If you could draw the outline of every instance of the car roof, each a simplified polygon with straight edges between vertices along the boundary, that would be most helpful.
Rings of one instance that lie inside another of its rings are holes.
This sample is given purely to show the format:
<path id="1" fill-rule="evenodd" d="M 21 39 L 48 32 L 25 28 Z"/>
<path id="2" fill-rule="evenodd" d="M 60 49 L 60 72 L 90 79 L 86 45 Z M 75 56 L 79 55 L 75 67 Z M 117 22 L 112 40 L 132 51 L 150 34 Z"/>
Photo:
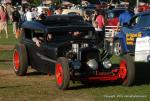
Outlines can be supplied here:
<path id="1" fill-rule="evenodd" d="M 150 10 L 148 10 L 144 12 L 140 12 L 134 15 L 132 18 L 143 15 L 150 15 Z"/>
<path id="2" fill-rule="evenodd" d="M 84 22 L 83 17 L 76 15 L 51 15 L 53 16 L 49 16 L 42 20 L 29 21 L 25 21 L 22 25 L 21 27 L 24 28 L 36 30 L 41 30 L 45 32 L 58 31 L 72 31 L 76 30 L 80 31 L 81 30 L 94 30 L 93 26 L 91 24 Z"/>
<path id="3" fill-rule="evenodd" d="M 23 28 L 29 29 L 33 29 L 34 31 L 34 29 L 41 30 L 45 28 L 45 26 L 39 22 L 35 21 L 26 21 L 20 26 Z"/>
<path id="4" fill-rule="evenodd" d="M 138 13 L 137 15 L 136 13 L 136 16 L 143 15 L 150 14 L 150 10 L 146 10 L 148 11 Z"/>

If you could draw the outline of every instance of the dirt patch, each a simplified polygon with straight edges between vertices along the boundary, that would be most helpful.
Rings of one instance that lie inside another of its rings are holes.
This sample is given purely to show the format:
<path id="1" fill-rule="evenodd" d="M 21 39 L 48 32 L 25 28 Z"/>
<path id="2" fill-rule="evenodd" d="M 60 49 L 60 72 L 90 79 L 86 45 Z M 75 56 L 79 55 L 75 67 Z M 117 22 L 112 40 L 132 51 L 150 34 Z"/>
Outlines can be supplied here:
<path id="1" fill-rule="evenodd" d="M 106 85 L 92 86 L 86 86 L 78 83 L 74 84 L 71 83 L 70 85 L 70 89 L 63 91 L 59 90 L 56 85 L 55 78 L 54 76 L 50 76 L 43 74 L 42 74 L 31 68 L 29 68 L 26 76 L 16 76 L 13 70 L 13 69 L 12 65 L 6 65 L 5 68 L 1 69 L 3 68 L 0 69 L 0 101 L 46 101 L 103 101 L 108 100 L 104 96 L 115 95 L 119 94 L 121 95 L 126 94 L 124 95 L 135 94 L 140 96 L 145 96 L 145 98 L 141 98 L 141 100 L 144 100 L 148 98 L 149 94 L 149 84 L 138 86 L 132 87 L 128 89 L 126 87 Z M 114 101 L 119 101 L 124 99 L 127 100 L 131 100 L 128 98 L 124 98 L 120 99 L 116 98 L 113 98 Z M 124 93 L 124 90 L 126 90 L 127 94 Z M 1 64 L 0 64 L 0 67 L 4 66 Z M 142 93 L 144 95 L 141 95 L 141 91 Z M 146 100 L 149 101 L 150 99 Z"/>
<path id="2" fill-rule="evenodd" d="M 0 50 L 4 50 L 9 51 L 14 49 L 14 45 L 0 45 Z"/>

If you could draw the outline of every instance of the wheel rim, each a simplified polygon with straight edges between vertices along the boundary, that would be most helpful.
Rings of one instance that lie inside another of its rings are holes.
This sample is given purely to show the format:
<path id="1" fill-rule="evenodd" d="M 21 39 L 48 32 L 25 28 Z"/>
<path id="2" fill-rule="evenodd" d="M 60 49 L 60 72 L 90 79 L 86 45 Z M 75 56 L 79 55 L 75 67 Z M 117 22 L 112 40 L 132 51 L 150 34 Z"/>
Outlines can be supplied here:
<path id="1" fill-rule="evenodd" d="M 13 58 L 13 62 L 15 71 L 18 71 L 20 67 L 19 54 L 17 50 L 15 50 L 14 53 Z"/>
<path id="2" fill-rule="evenodd" d="M 121 54 L 122 48 L 119 42 L 118 41 L 115 45 L 114 50 L 115 55 L 118 56 Z"/>
<path id="3" fill-rule="evenodd" d="M 59 62 L 57 65 L 56 63 L 56 80 L 58 85 L 61 86 L 63 81 L 63 73 L 62 66 Z"/>
<path id="4" fill-rule="evenodd" d="M 120 63 L 120 64 L 119 77 L 126 81 L 127 79 L 127 62 L 124 60 L 123 59 Z"/>

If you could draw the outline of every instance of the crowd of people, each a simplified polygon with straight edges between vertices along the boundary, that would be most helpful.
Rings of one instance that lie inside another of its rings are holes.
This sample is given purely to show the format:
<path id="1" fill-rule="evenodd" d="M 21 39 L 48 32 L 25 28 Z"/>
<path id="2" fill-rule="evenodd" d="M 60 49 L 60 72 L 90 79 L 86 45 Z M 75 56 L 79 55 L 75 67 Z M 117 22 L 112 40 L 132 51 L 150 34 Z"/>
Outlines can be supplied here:
<path id="1" fill-rule="evenodd" d="M 6 11 L 4 7 L 2 6 L 0 6 L 0 34 L 4 28 L 6 34 L 6 38 L 8 38 L 8 31 L 7 22 L 8 16 Z M 0 37 L 1 39 L 1 35 Z"/>
<path id="2" fill-rule="evenodd" d="M 45 16 L 49 16 L 55 14 L 61 15 L 63 11 L 62 7 L 61 6 L 51 5 L 50 4 L 49 9 L 44 9 L 40 12 L 39 12 L 37 7 L 29 7 L 25 8 L 21 7 L 17 7 L 15 6 L 8 10 L 8 9 L 7 5 L 6 7 L 2 5 L 0 7 L 0 34 L 4 28 L 6 34 L 6 38 L 8 38 L 8 29 L 7 24 L 8 26 L 8 20 L 10 24 L 11 22 L 13 26 L 13 33 L 16 34 L 18 29 L 19 29 L 20 23 L 24 22 L 25 21 L 31 21 L 37 19 L 39 19 L 40 20 L 45 18 Z M 95 9 L 93 13 L 91 15 L 86 12 L 84 12 L 83 17 L 86 22 L 90 23 L 94 26 L 96 31 L 101 32 L 105 31 L 104 30 L 105 24 L 106 26 L 104 10 L 101 9 L 97 10 Z M 122 25 L 123 21 L 127 22 L 127 21 L 131 18 L 130 14 L 127 18 L 128 19 L 123 19 L 128 15 L 128 13 L 127 11 L 125 15 L 122 15 L 123 17 L 119 17 L 119 21 L 118 26 L 121 25 Z M 68 9 L 74 9 L 79 7 L 75 5 L 74 5 Z"/>
<path id="3" fill-rule="evenodd" d="M 6 34 L 6 38 L 8 38 L 8 24 L 12 24 L 13 26 L 13 33 L 16 34 L 16 33 L 19 29 L 20 24 L 25 21 L 30 21 L 38 19 L 38 20 L 43 19 L 46 17 L 44 16 L 49 16 L 53 14 L 60 14 L 62 13 L 62 9 L 61 7 L 55 8 L 44 9 L 40 12 L 38 12 L 38 8 L 36 7 L 26 7 L 26 8 L 14 6 L 9 9 L 8 8 L 9 6 L 4 5 L 0 5 L 0 32 L 1 34 L 3 30 L 4 30 Z M 1 35 L 0 33 L 0 37 L 1 39 Z"/>

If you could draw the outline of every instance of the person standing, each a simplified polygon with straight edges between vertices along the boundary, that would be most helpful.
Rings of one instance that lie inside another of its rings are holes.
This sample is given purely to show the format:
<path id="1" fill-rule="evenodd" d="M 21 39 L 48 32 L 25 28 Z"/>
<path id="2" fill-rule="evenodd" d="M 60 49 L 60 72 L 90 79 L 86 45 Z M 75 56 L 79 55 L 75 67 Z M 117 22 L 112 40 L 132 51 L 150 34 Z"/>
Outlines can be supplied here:
<path id="1" fill-rule="evenodd" d="M 33 14 L 30 8 L 25 9 L 27 10 L 25 17 L 26 15 L 26 20 L 28 21 L 32 21 L 34 17 L 33 18 Z"/>
<path id="2" fill-rule="evenodd" d="M 97 22 L 99 30 L 100 28 L 101 30 L 102 31 L 105 25 L 104 18 L 102 10 L 100 10 L 96 12 L 98 13 L 98 14 L 95 21 Z"/>
<path id="3" fill-rule="evenodd" d="M 21 7 L 18 12 L 19 12 L 20 16 L 20 21 L 22 24 L 25 20 L 25 11 L 23 11 L 23 7 Z"/>
<path id="4" fill-rule="evenodd" d="M 3 29 L 4 29 L 6 34 L 6 38 L 8 38 L 8 33 L 7 20 L 7 13 L 3 6 L 0 6 L 0 35 Z M 1 39 L 1 35 L 0 37 Z"/>
<path id="5" fill-rule="evenodd" d="M 38 11 L 38 8 L 34 7 L 36 8 L 32 8 L 32 12 L 33 16 L 34 19 L 38 19 L 39 15 L 40 15 Z"/>
<path id="6" fill-rule="evenodd" d="M 85 10 L 84 15 L 84 21 L 89 23 L 92 24 L 92 19 L 90 14 L 88 14 Z"/>
<path id="7" fill-rule="evenodd" d="M 8 16 L 8 24 L 12 24 L 12 6 L 10 4 L 6 4 L 6 9 Z"/>
<path id="8" fill-rule="evenodd" d="M 14 12 L 13 10 L 12 16 L 13 28 L 13 32 L 15 35 L 18 29 L 19 29 L 19 25 L 21 17 L 19 12 L 16 7 L 14 7 Z"/>
<path id="9" fill-rule="evenodd" d="M 47 14 L 46 9 L 43 9 L 41 14 L 40 14 L 38 19 L 40 20 L 44 20 L 46 18 Z"/>
<path id="10" fill-rule="evenodd" d="M 56 11 L 55 12 L 56 15 L 62 15 L 63 10 L 62 7 L 58 7 Z"/>
<path id="11" fill-rule="evenodd" d="M 127 8 L 126 11 L 121 14 L 120 13 L 119 20 L 119 21 L 117 25 L 117 31 L 119 31 L 119 26 L 123 26 L 128 24 L 133 15 L 132 12 L 129 11 L 129 8 Z"/>
<path id="12" fill-rule="evenodd" d="M 103 20 L 105 20 L 103 15 L 103 11 L 102 10 L 98 10 L 94 13 L 96 13 L 95 17 L 96 18 L 94 23 L 93 21 L 93 26 L 95 27 L 95 31 L 96 41 L 97 47 L 102 47 L 102 41 L 104 37 L 105 33 L 104 34 L 105 21 Z M 93 19 L 94 19 L 94 18 L 93 17 Z"/>

